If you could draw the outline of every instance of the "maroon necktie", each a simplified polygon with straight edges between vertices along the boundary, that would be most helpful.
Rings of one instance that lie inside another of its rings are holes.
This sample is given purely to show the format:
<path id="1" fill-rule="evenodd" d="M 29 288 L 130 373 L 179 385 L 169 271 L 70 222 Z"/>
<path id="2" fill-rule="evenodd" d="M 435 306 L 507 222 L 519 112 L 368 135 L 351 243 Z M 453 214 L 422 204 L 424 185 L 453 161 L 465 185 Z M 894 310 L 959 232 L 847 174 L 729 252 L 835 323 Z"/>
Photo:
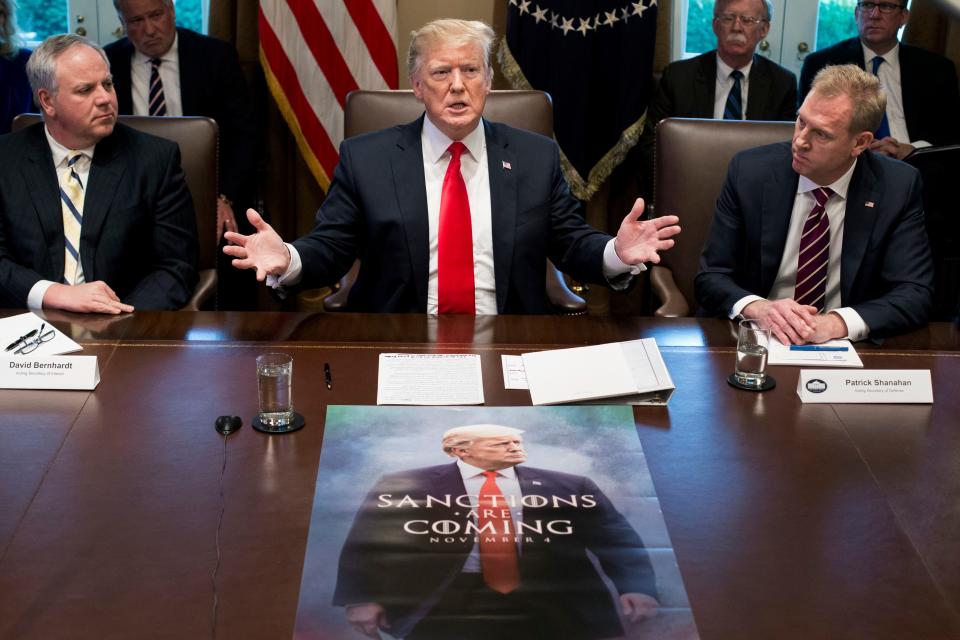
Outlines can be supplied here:
<path id="1" fill-rule="evenodd" d="M 442 314 L 475 314 L 474 262 L 473 258 L 470 207 L 465 183 L 461 174 L 461 155 L 466 148 L 461 142 L 455 142 L 449 146 L 451 158 L 443 181 L 440 208 L 438 242 L 438 311 Z"/>
<path id="2" fill-rule="evenodd" d="M 517 588 L 520 581 L 514 528 L 509 506 L 504 499 L 496 481 L 497 471 L 484 471 L 485 481 L 480 490 L 477 512 L 479 535 L 479 548 L 482 573 L 485 584 L 493 590 L 506 594 Z"/>
<path id="3" fill-rule="evenodd" d="M 829 187 L 819 187 L 811 192 L 816 201 L 804 224 L 801 238 L 794 298 L 798 304 L 815 306 L 820 313 L 824 310 L 826 286 L 828 274 L 829 247 L 830 243 L 829 222 L 825 209 L 825 204 L 834 193 Z"/>

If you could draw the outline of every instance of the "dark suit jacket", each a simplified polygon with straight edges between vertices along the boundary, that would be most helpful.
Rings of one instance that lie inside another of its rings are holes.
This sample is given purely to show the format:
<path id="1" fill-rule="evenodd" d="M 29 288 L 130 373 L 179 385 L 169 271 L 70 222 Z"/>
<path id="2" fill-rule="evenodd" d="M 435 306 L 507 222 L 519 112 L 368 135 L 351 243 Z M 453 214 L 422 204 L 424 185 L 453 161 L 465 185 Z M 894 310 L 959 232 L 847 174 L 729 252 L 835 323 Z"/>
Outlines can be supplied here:
<path id="1" fill-rule="evenodd" d="M 902 99 L 907 129 L 911 140 L 925 140 L 933 145 L 960 144 L 960 95 L 954 63 L 948 59 L 920 48 L 900 43 L 899 55 Z M 855 64 L 865 69 L 863 49 L 859 38 L 852 38 L 838 43 L 830 47 L 810 54 L 805 58 L 801 73 L 801 90 L 804 98 L 808 92 L 816 73 L 828 65 Z"/>
<path id="2" fill-rule="evenodd" d="M 717 71 L 716 49 L 691 59 L 676 61 L 666 65 L 647 112 L 647 120 L 633 162 L 639 164 L 639 193 L 650 200 L 653 196 L 655 129 L 660 120 L 668 117 L 713 118 Z M 792 121 L 796 119 L 797 101 L 797 82 L 794 73 L 761 56 L 755 55 L 750 72 L 746 117 L 751 120 Z"/>
<path id="3" fill-rule="evenodd" d="M 664 117 L 713 118 L 717 71 L 717 51 L 713 50 L 691 59 L 672 62 L 665 67 L 657 90 L 648 110 L 647 121 L 651 129 Z M 752 120 L 795 120 L 797 107 L 797 82 L 794 74 L 781 66 L 759 55 L 755 55 L 750 71 L 746 118 Z"/>
<path id="4" fill-rule="evenodd" d="M 379 479 L 360 507 L 342 550 L 333 605 L 379 603 L 386 609 L 391 634 L 402 637 L 440 600 L 447 586 L 459 574 L 474 544 L 474 533 L 464 531 L 471 511 L 453 502 L 466 493 L 458 466 L 454 463 L 389 474 Z M 537 608 L 550 610 L 564 638 L 621 636 L 624 632 L 607 589 L 585 552 L 591 550 L 619 593 L 644 593 L 657 598 L 654 573 L 641 538 L 591 479 L 585 477 L 518 465 L 515 469 L 524 496 L 545 496 L 547 505 L 539 508 L 523 505 L 523 524 L 542 527 L 543 534 L 525 530 L 520 559 L 521 583 L 515 594 L 535 600 Z M 433 523 L 444 522 L 452 541 L 431 542 L 431 537 L 448 538 L 437 533 L 415 534 L 404 530 L 429 531 Z M 570 535 L 552 535 L 546 523 L 570 527 Z M 386 499 L 395 505 L 408 495 L 420 508 L 405 506 L 383 507 Z M 578 507 L 552 503 L 553 496 L 581 501 Z M 435 503 L 425 509 L 427 495 L 439 500 L 451 497 L 450 507 Z M 590 506 L 583 496 L 591 496 L 596 506 Z"/>
<path id="5" fill-rule="evenodd" d="M 85 195 L 80 243 L 80 254 L 85 280 L 104 280 L 124 302 L 141 309 L 177 309 L 186 303 L 196 282 L 197 231 L 193 204 L 181 171 L 178 145 L 117 123 L 113 133 L 96 144 Z M 58 179 L 42 123 L 0 138 L 0 157 L 14 160 L 0 163 L 0 307 L 25 307 L 29 291 L 40 279 L 62 282 L 64 266 L 64 238 Z"/>
<path id="6" fill-rule="evenodd" d="M 850 182 L 845 216 L 841 266 L 841 306 L 852 307 L 868 325 L 871 338 L 886 337 L 927 323 L 932 303 L 933 268 L 921 202 L 921 186 L 918 171 L 908 165 L 867 151 L 860 156 Z M 707 314 L 726 315 L 738 300 L 749 294 L 767 297 L 773 285 L 782 258 L 799 177 L 792 169 L 790 143 L 785 142 L 744 151 L 733 157 L 718 201 L 715 215 L 701 259 L 695 286 L 697 300 Z"/>
<path id="7" fill-rule="evenodd" d="M 25 49 L 20 49 L 12 59 L 0 56 L 0 134 L 8 133 L 11 129 L 11 124 L 14 117 L 20 114 L 32 111 L 33 103 L 31 90 L 25 69 L 26 64 L 31 52 Z"/>
<path id="8" fill-rule="evenodd" d="M 219 190 L 234 202 L 238 223 L 245 222 L 244 210 L 254 202 L 257 179 L 256 170 L 257 155 L 255 142 L 257 134 L 252 106 L 235 48 L 228 43 L 178 27 L 178 52 L 180 63 L 180 87 L 184 115 L 211 117 L 219 124 Z M 126 37 L 104 47 L 110 63 L 118 98 L 119 114 L 132 114 L 131 63 L 135 48 Z"/>
<path id="9" fill-rule="evenodd" d="M 414 122 L 343 141 L 329 193 L 317 214 L 314 230 L 293 243 L 303 259 L 302 285 L 315 286 L 336 281 L 360 257 L 361 271 L 348 299 L 351 310 L 385 312 L 426 312 L 429 260 L 427 204 L 421 141 L 422 117 Z M 602 269 L 602 252 L 610 236 L 590 228 L 582 219 L 578 202 L 572 198 L 561 172 L 558 149 L 551 139 L 501 124 L 484 121 L 486 137 L 492 212 L 493 249 L 498 313 L 551 313 L 544 286 L 546 258 L 582 282 L 606 283 Z"/>

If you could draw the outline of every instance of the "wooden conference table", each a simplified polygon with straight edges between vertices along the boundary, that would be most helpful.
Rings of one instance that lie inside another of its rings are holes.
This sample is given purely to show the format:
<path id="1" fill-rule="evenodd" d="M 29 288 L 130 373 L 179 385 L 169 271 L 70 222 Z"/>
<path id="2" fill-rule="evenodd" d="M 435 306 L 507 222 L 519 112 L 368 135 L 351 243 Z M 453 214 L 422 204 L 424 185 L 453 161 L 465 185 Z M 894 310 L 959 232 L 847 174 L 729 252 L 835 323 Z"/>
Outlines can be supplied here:
<path id="1" fill-rule="evenodd" d="M 802 405 L 795 393 L 798 368 L 772 368 L 779 387 L 763 395 L 733 390 L 724 381 L 734 363 L 735 343 L 730 324 L 719 320 L 628 318 L 509 317 L 482 319 L 276 313 L 140 313 L 121 319 L 54 316 L 57 327 L 83 336 L 84 353 L 98 355 L 103 380 L 94 392 L 0 390 L 0 638 L 210 638 L 223 438 L 212 429 L 216 415 L 239 414 L 247 425 L 228 440 L 218 593 L 218 638 L 291 639 L 327 404 L 375 404 L 377 356 L 382 351 L 480 353 L 488 405 L 529 405 L 527 392 L 503 389 L 499 354 L 655 336 L 678 388 L 668 408 L 638 407 L 633 412 L 700 634 L 705 639 L 781 638 L 960 639 L 960 329 L 945 323 L 861 351 L 867 368 L 920 368 L 932 370 L 936 404 L 915 406 Z M 296 434 L 266 437 L 247 426 L 257 407 L 254 356 L 278 348 L 295 356 L 294 400 L 309 424 Z M 321 372 L 324 361 L 333 369 L 333 391 L 325 390 Z"/>

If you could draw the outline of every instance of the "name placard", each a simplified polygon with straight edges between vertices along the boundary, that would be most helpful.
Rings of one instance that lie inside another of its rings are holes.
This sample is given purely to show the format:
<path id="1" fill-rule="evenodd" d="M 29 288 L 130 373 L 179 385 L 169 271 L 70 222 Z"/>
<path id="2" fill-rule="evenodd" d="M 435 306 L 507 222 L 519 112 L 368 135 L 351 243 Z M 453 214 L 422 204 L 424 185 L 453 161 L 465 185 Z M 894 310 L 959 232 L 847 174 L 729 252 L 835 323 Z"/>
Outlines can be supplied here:
<path id="1" fill-rule="evenodd" d="M 803 403 L 933 403 L 932 384 L 930 370 L 849 370 L 805 369 L 800 371 L 797 392 Z"/>
<path id="2" fill-rule="evenodd" d="M 41 356 L 37 357 L 21 356 L 0 360 L 0 388 L 15 389 L 80 390 L 93 390 L 100 381 L 97 356 Z"/>

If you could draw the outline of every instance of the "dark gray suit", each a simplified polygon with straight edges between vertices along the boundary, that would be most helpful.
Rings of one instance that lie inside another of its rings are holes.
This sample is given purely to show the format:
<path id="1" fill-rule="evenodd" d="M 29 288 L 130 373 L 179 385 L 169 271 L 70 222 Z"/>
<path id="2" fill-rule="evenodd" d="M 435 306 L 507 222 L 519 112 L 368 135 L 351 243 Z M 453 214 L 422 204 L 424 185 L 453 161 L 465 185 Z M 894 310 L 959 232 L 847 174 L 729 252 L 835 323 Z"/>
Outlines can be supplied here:
<path id="1" fill-rule="evenodd" d="M 86 282 L 104 280 L 124 302 L 141 309 L 177 309 L 185 304 L 196 282 L 197 231 L 193 204 L 181 170 L 179 149 L 176 144 L 117 124 L 112 134 L 97 143 L 85 191 L 79 254 Z M 0 157 L 9 159 L 0 166 L 0 307 L 26 307 L 29 290 L 41 279 L 62 282 L 64 266 L 64 237 L 58 178 L 42 123 L 0 138 Z"/>
<path id="2" fill-rule="evenodd" d="M 919 173 L 907 164 L 867 151 L 859 157 L 847 194 L 841 262 L 841 305 L 857 312 L 869 326 L 871 338 L 882 338 L 926 324 L 932 304 L 933 266 L 924 221 Z M 700 261 L 700 270 L 695 281 L 696 298 L 705 313 L 725 316 L 737 301 L 750 294 L 767 297 L 774 283 L 783 255 L 799 177 L 792 169 L 790 143 L 784 142 L 752 149 L 737 154 L 730 163 L 727 177 L 718 199 L 715 215 Z"/>

